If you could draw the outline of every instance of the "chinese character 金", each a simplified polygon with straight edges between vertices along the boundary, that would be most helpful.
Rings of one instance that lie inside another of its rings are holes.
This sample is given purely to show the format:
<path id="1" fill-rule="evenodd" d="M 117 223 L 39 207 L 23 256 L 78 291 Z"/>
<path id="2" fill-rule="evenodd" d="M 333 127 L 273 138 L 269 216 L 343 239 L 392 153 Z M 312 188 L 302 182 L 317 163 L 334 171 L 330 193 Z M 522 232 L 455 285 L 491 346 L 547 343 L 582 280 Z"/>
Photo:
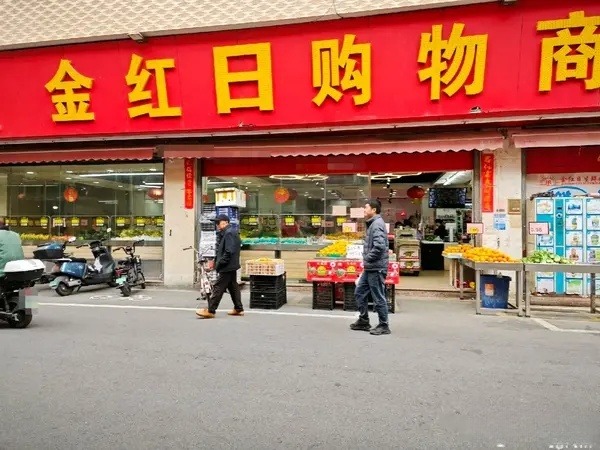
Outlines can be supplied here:
<path id="1" fill-rule="evenodd" d="M 92 121 L 95 117 L 94 113 L 88 111 L 90 104 L 91 96 L 89 90 L 91 90 L 94 80 L 81 74 L 74 68 L 69 60 L 61 59 L 58 69 L 54 76 L 45 86 L 48 92 L 52 93 L 51 99 L 55 106 L 57 113 L 52 115 L 52 121 L 57 122 L 80 121 Z M 62 91 L 62 94 L 52 94 L 57 91 Z"/>
<path id="2" fill-rule="evenodd" d="M 422 33 L 418 61 L 421 65 L 430 62 L 430 67 L 419 70 L 419 81 L 431 80 L 430 99 L 439 100 L 441 96 L 441 85 L 447 86 L 442 91 L 450 97 L 454 96 L 463 86 L 467 95 L 475 95 L 483 92 L 485 72 L 488 36 L 484 35 L 462 36 L 465 25 L 461 23 L 455 23 L 448 40 L 442 39 L 442 25 L 433 25 L 431 33 Z M 471 84 L 465 85 L 470 77 L 472 77 Z"/>
<path id="3" fill-rule="evenodd" d="M 344 35 L 341 52 L 339 48 L 339 41 L 336 39 L 316 41 L 312 42 L 312 53 L 313 87 L 319 88 L 319 93 L 312 99 L 316 105 L 321 106 L 328 97 L 337 102 L 342 98 L 342 93 L 350 89 L 355 89 L 361 93 L 353 95 L 354 105 L 364 105 L 371 100 L 371 43 L 355 44 L 355 35 Z M 344 75 L 340 76 L 343 69 Z"/>
<path id="4" fill-rule="evenodd" d="M 252 44 L 218 47 L 213 48 L 213 56 L 217 106 L 218 114 L 230 113 L 233 108 L 257 108 L 262 111 L 270 111 L 274 110 L 271 52 L 271 43 Z M 232 98 L 230 85 L 234 83 L 249 83 L 247 82 L 257 83 L 258 93 L 257 97 L 237 98 Z M 229 72 L 229 60 L 235 58 L 250 57 L 256 60 L 256 70 Z"/>
<path id="5" fill-rule="evenodd" d="M 133 118 L 145 115 L 152 117 L 172 117 L 181 116 L 182 112 L 180 107 L 173 107 L 169 106 L 165 70 L 175 68 L 175 63 L 173 59 L 159 59 L 147 60 L 145 63 L 145 68 L 142 68 L 143 58 L 135 54 L 132 54 L 130 65 L 126 80 L 127 85 L 132 86 L 132 90 L 128 95 L 129 102 L 134 103 L 146 101 L 146 103 L 134 106 L 128 108 L 129 116 Z M 153 74 L 157 97 L 156 106 L 153 105 L 151 90 L 147 89 L 147 84 Z"/>
<path id="6" fill-rule="evenodd" d="M 563 19 L 537 22 L 537 31 L 556 31 L 556 36 L 544 38 L 542 42 L 542 48 L 539 83 L 539 91 L 544 92 L 551 91 L 553 79 L 559 83 L 571 79 L 585 80 L 585 90 L 592 90 L 600 88 L 600 36 L 597 32 L 600 21 L 600 16 L 585 17 L 584 11 L 570 12 L 568 19 Z M 556 66 L 556 72 L 553 78 L 553 71 Z"/>

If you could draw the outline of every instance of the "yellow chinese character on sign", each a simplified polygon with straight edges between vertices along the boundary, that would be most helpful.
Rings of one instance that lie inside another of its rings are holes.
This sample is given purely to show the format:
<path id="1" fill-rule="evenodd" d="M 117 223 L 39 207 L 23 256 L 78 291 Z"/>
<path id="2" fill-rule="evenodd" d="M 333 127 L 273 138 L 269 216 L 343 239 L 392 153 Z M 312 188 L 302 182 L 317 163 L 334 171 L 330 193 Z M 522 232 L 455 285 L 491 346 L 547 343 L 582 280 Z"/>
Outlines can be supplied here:
<path id="1" fill-rule="evenodd" d="M 355 35 L 345 35 L 340 52 L 338 39 L 315 41 L 312 44 L 313 87 L 320 89 L 317 95 L 313 98 L 313 102 L 320 107 L 329 96 L 338 103 L 342 96 L 343 92 L 353 88 L 361 92 L 353 97 L 355 105 L 364 105 L 371 100 L 371 43 L 355 44 Z M 360 57 L 360 67 L 357 67 L 357 57 Z M 340 72 L 343 68 L 345 74 L 340 78 Z M 341 88 L 341 92 L 337 88 Z"/>
<path id="2" fill-rule="evenodd" d="M 217 108 L 219 114 L 230 113 L 233 108 L 257 108 L 262 111 L 270 111 L 274 110 L 271 52 L 271 43 L 252 44 L 218 47 L 213 48 L 213 54 Z M 258 91 L 257 96 L 245 98 L 233 98 L 231 94 L 231 84 L 238 83 L 250 83 L 257 83 Z M 256 70 L 229 72 L 229 59 L 249 57 L 255 60 Z"/>
<path id="3" fill-rule="evenodd" d="M 54 76 L 45 86 L 48 92 L 52 93 L 51 99 L 55 106 L 57 113 L 52 115 L 52 120 L 56 122 L 79 121 L 87 121 L 94 120 L 95 116 L 93 112 L 88 111 L 90 104 L 90 90 L 93 84 L 93 79 L 85 76 L 76 71 L 69 60 L 61 59 L 58 69 Z M 59 94 L 53 94 L 55 91 L 63 91 Z M 85 89 L 89 92 L 77 92 Z"/>
<path id="4" fill-rule="evenodd" d="M 433 25 L 431 33 L 422 33 L 421 38 L 418 62 L 425 65 L 430 59 L 430 66 L 419 71 L 419 81 L 431 80 L 431 90 L 430 99 L 439 101 L 441 94 L 441 85 L 447 86 L 442 91 L 450 97 L 454 95 L 464 86 L 467 95 L 476 95 L 483 91 L 484 83 L 488 36 L 484 35 L 462 36 L 465 24 L 455 23 L 448 40 L 444 40 L 442 36 L 442 25 Z M 470 84 L 466 83 L 471 79 Z"/>
<path id="5" fill-rule="evenodd" d="M 130 65 L 126 80 L 127 85 L 134 87 L 128 95 L 129 102 L 133 103 L 147 100 L 144 104 L 128 107 L 129 115 L 132 118 L 144 115 L 151 117 L 172 117 L 181 116 L 182 112 L 180 107 L 170 107 L 168 100 L 165 70 L 175 68 L 175 63 L 173 59 L 157 59 L 147 60 L 145 64 L 145 68 L 142 68 L 143 58 L 137 55 L 132 54 Z M 146 87 L 153 71 L 156 89 L 157 101 L 155 107 L 152 102 L 152 92 Z"/>
<path id="6" fill-rule="evenodd" d="M 586 17 L 584 11 L 570 12 L 568 19 L 541 21 L 537 23 L 537 31 L 543 31 L 558 30 L 555 37 L 550 37 L 542 39 L 542 48 L 539 87 L 539 91 L 546 92 L 552 90 L 553 70 L 556 62 L 556 70 L 555 81 L 560 82 L 570 79 L 585 80 L 586 91 L 600 88 L 600 34 L 595 33 L 600 25 L 600 16 Z M 571 34 L 574 29 L 578 30 L 575 34 Z M 590 73 L 590 64 L 592 64 Z"/>

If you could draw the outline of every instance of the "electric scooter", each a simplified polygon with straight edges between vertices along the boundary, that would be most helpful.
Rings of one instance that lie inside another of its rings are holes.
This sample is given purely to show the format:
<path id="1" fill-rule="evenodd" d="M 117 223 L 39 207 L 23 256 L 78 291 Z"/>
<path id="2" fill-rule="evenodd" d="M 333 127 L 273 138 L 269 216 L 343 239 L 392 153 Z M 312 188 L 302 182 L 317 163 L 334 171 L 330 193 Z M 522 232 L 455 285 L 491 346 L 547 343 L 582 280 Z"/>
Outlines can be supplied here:
<path id="1" fill-rule="evenodd" d="M 42 261 L 35 259 L 28 259 L 26 260 L 17 260 L 6 263 L 4 270 L 4 276 L 0 277 L 0 320 L 6 321 L 11 328 L 25 328 L 31 323 L 35 306 L 26 295 L 26 289 L 33 287 L 43 274 L 45 266 Z"/>
<path id="2" fill-rule="evenodd" d="M 116 280 L 117 287 L 121 292 L 124 297 L 130 296 L 132 291 L 132 287 L 140 286 L 142 290 L 146 288 L 145 277 L 143 273 L 141 256 L 135 254 L 136 245 L 143 244 L 145 240 L 139 240 L 134 242 L 132 246 L 119 247 L 114 249 L 113 251 L 122 250 L 126 253 L 127 257 L 125 260 L 119 260 L 117 269 L 118 277 Z"/>
<path id="3" fill-rule="evenodd" d="M 37 284 L 48 284 L 56 278 L 56 275 L 60 269 L 61 264 L 70 256 L 64 252 L 66 251 L 67 244 L 74 242 L 77 238 L 71 237 L 63 243 L 49 242 L 44 244 L 38 245 L 37 249 L 33 251 L 34 258 L 41 261 L 46 265 L 47 262 L 52 262 L 53 266 L 50 270 L 46 270 L 39 280 Z"/>
<path id="4" fill-rule="evenodd" d="M 60 268 L 56 273 L 55 279 L 50 282 L 50 287 L 56 291 L 59 296 L 67 296 L 78 290 L 83 286 L 106 284 L 111 287 L 117 287 L 116 279 L 117 277 L 116 264 L 111 254 L 101 240 L 96 240 L 88 244 L 95 259 L 94 263 L 91 267 L 85 258 L 65 258 L 60 260 Z M 79 248 L 84 247 L 81 245 L 76 247 Z"/>

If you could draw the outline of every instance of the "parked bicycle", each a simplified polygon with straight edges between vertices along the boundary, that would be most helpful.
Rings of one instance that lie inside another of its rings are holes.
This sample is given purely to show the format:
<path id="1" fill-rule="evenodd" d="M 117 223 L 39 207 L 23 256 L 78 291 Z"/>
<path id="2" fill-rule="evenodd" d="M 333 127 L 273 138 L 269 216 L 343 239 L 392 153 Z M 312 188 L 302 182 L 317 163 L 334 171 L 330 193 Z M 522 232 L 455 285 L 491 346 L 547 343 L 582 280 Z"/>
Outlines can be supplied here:
<path id="1" fill-rule="evenodd" d="M 192 246 L 183 249 L 184 251 L 189 250 L 194 250 L 195 254 L 195 269 L 194 283 L 199 285 L 200 295 L 197 300 L 208 301 L 210 298 L 212 293 L 214 281 L 215 281 L 211 275 L 213 270 L 212 265 L 212 260 L 207 257 L 199 250 Z"/>
<path id="2" fill-rule="evenodd" d="M 145 275 L 144 277 L 143 270 L 142 261 L 140 256 L 135 254 L 136 245 L 144 244 L 144 240 L 139 240 L 134 242 L 132 246 L 119 247 L 114 249 L 113 251 L 122 250 L 127 254 L 127 259 L 119 261 L 117 271 L 119 276 L 116 281 L 118 285 L 117 288 L 121 290 L 122 295 L 125 297 L 131 296 L 132 288 L 138 286 L 142 289 L 146 289 Z"/>

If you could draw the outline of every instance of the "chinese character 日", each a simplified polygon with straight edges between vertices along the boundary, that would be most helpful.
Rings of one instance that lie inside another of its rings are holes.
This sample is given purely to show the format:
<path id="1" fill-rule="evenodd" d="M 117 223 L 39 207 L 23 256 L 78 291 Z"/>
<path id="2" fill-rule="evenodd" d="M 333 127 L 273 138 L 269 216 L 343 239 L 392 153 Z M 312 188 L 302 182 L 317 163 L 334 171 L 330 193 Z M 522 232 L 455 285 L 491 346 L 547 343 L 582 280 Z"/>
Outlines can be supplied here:
<path id="1" fill-rule="evenodd" d="M 570 12 L 568 19 L 541 21 L 537 24 L 537 31 L 556 31 L 556 37 L 543 38 L 540 70 L 539 91 L 544 92 L 551 91 L 553 78 L 559 83 L 571 79 L 585 80 L 586 91 L 600 88 L 600 34 L 596 33 L 600 24 L 600 16 L 586 17 L 584 11 Z M 553 71 L 556 64 L 556 71 L 554 76 Z M 573 34 L 573 30 L 580 31 Z"/>
<path id="2" fill-rule="evenodd" d="M 217 106 L 218 114 L 229 113 L 235 108 L 257 108 L 262 111 L 270 111 L 274 110 L 271 52 L 271 43 L 252 44 L 218 47 L 213 48 L 213 55 Z M 234 83 L 249 83 L 247 82 L 257 83 L 258 93 L 257 97 L 241 98 L 232 98 L 230 85 Z M 249 56 L 255 59 L 256 70 L 229 72 L 229 60 L 234 58 L 247 57 Z"/>
<path id="3" fill-rule="evenodd" d="M 71 61 L 65 59 L 61 59 L 58 69 L 54 76 L 44 87 L 52 94 L 51 99 L 55 106 L 57 113 L 52 115 L 52 121 L 57 122 L 80 121 L 89 121 L 94 120 L 95 116 L 93 112 L 88 111 L 90 104 L 90 91 L 94 80 L 81 74 L 72 66 Z M 59 94 L 53 94 L 58 91 L 63 91 Z"/>
<path id="4" fill-rule="evenodd" d="M 144 115 L 151 117 L 170 117 L 181 116 L 181 107 L 169 107 L 166 81 L 165 70 L 174 68 L 175 64 L 173 59 L 159 59 L 147 60 L 145 64 L 145 68 L 142 68 L 143 58 L 135 54 L 132 54 L 130 65 L 126 80 L 127 85 L 134 87 L 128 95 L 129 103 L 135 103 L 146 100 L 148 102 L 134 106 L 128 108 L 129 116 L 133 118 Z M 152 103 L 152 92 L 146 88 L 153 71 L 156 89 L 157 103 L 154 107 Z"/>
<path id="5" fill-rule="evenodd" d="M 368 103 L 371 99 L 371 43 L 355 44 L 355 35 L 348 34 L 344 36 L 341 52 L 339 48 L 339 41 L 336 39 L 316 41 L 312 42 L 312 55 L 313 87 L 320 89 L 318 93 L 312 100 L 317 106 L 321 106 L 328 97 L 337 102 L 342 98 L 342 93 L 350 89 L 355 89 L 361 93 L 353 95 L 354 104 L 358 106 Z M 343 77 L 340 76 L 343 69 Z"/>
<path id="6" fill-rule="evenodd" d="M 421 65 L 430 62 L 430 67 L 419 70 L 419 81 L 431 80 L 430 99 L 439 100 L 441 96 L 441 85 L 447 86 L 442 91 L 450 97 L 454 96 L 463 86 L 467 95 L 476 95 L 483 91 L 484 83 L 488 36 L 484 35 L 463 36 L 462 33 L 465 27 L 463 23 L 454 23 L 449 39 L 445 40 L 442 37 L 442 25 L 433 25 L 431 33 L 422 33 L 418 61 Z"/>

